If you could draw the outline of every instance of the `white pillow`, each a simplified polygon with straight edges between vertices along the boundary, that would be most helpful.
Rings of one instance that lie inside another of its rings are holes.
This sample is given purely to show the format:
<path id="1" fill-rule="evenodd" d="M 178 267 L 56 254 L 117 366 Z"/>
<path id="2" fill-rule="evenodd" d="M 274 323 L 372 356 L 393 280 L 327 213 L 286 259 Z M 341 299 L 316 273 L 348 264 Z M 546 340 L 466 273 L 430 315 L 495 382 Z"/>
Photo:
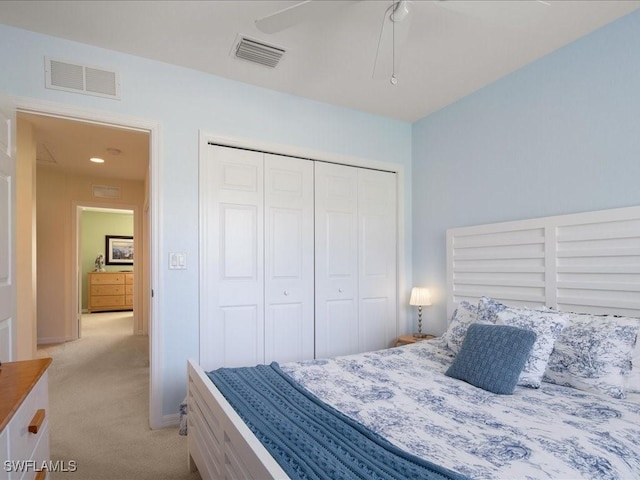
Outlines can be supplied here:
<path id="1" fill-rule="evenodd" d="M 478 309 L 477 306 L 470 304 L 466 301 L 461 301 L 456 309 L 453 313 L 448 329 L 443 335 L 443 339 L 450 350 L 457 355 L 461 347 L 469 325 L 476 322 Z"/>
<path id="2" fill-rule="evenodd" d="M 549 360 L 543 380 L 548 382 L 597 393 L 605 393 L 615 398 L 624 398 L 626 394 L 625 388 L 629 382 L 632 369 L 632 361 L 640 324 L 637 319 L 622 317 L 570 313 L 568 322 L 558 339 Z"/>
<path id="3" fill-rule="evenodd" d="M 536 335 L 536 339 L 533 345 L 531 353 L 520 375 L 517 385 L 533 388 L 539 388 L 556 341 L 560 335 L 568 320 L 567 316 L 557 312 L 536 310 L 532 310 L 525 308 L 518 308 L 506 307 L 497 313 L 497 324 L 509 325 L 533 331 Z"/>

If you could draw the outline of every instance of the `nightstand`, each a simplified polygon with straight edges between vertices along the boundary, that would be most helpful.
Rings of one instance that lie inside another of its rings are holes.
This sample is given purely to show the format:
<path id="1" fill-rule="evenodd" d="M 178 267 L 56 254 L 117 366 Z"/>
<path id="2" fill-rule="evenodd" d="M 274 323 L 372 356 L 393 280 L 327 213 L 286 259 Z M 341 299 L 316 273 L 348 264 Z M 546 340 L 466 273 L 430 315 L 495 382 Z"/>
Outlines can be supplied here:
<path id="1" fill-rule="evenodd" d="M 432 335 L 428 335 L 425 337 L 419 338 L 409 334 L 407 335 L 402 335 L 398 337 L 394 344 L 394 347 L 403 346 L 401 345 L 406 345 L 422 341 L 437 338 Z"/>

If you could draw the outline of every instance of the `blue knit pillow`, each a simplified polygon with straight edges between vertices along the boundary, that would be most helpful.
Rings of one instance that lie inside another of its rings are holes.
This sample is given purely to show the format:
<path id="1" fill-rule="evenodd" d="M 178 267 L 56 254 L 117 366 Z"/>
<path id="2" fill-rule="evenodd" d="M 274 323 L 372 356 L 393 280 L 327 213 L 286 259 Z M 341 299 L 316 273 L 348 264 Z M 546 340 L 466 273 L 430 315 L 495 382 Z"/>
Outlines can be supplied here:
<path id="1" fill-rule="evenodd" d="M 531 351 L 537 335 L 532 331 L 512 326 L 473 323 L 469 326 L 460 351 L 445 374 L 450 377 L 462 380 L 475 386 L 497 394 L 512 394 Z"/>

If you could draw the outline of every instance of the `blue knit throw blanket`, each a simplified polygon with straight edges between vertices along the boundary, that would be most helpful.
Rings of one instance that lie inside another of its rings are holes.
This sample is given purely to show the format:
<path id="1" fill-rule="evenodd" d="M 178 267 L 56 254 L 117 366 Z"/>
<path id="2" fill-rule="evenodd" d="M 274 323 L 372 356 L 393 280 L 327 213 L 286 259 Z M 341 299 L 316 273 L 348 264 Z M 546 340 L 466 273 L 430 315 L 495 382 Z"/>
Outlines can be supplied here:
<path id="1" fill-rule="evenodd" d="M 223 368 L 207 373 L 215 385 L 291 479 L 361 479 L 365 480 L 410 479 L 438 480 L 447 479 L 464 479 L 465 477 L 410 454 L 396 447 L 374 432 L 329 406 L 301 387 L 281 370 L 276 362 L 269 365 L 239 368 Z"/>

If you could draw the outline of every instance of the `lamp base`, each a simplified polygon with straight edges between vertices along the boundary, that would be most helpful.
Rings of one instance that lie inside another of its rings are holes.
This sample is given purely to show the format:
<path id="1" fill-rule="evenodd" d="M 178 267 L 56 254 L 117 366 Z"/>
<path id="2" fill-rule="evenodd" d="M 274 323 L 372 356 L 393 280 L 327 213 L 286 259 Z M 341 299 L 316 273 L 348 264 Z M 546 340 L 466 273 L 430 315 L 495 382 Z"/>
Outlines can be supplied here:
<path id="1" fill-rule="evenodd" d="M 424 338 L 431 337 L 431 335 L 423 333 L 413 333 L 413 337 L 416 338 Z"/>

